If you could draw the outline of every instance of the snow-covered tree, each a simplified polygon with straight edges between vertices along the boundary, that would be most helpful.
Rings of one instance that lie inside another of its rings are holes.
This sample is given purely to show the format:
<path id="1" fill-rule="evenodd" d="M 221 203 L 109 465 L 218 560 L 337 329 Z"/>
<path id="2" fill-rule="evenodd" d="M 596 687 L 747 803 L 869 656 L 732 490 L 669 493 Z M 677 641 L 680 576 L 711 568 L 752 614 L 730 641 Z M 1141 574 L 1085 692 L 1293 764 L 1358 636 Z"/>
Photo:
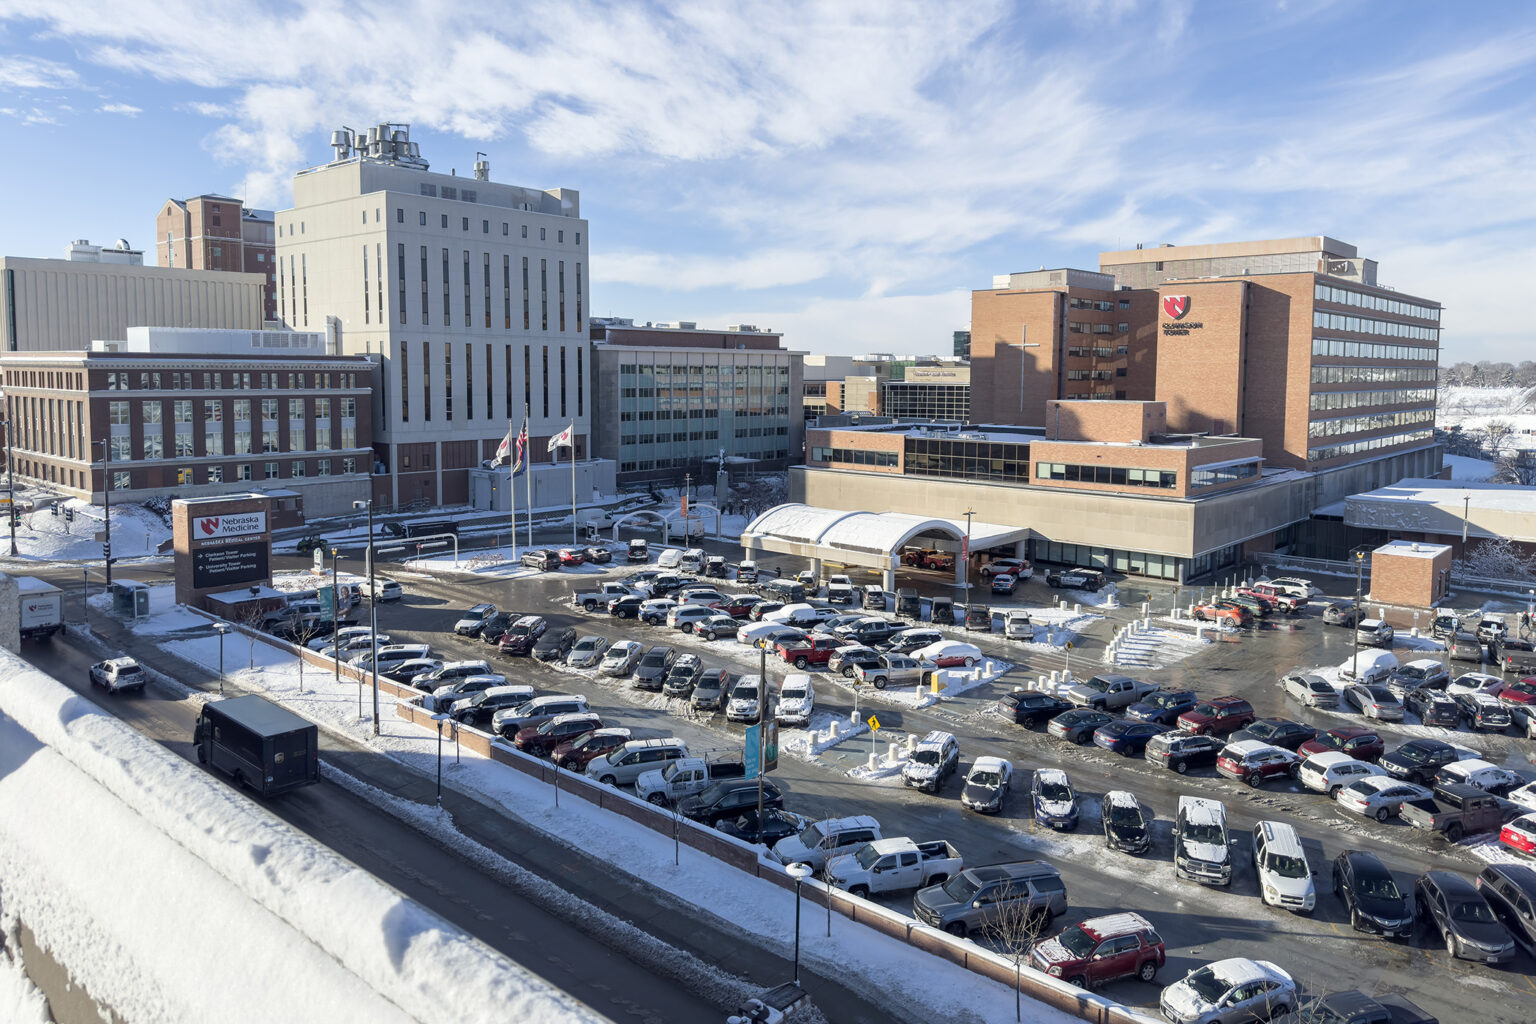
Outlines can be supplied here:
<path id="1" fill-rule="evenodd" d="M 1506 538 L 1500 537 L 1482 541 L 1468 550 L 1463 558 L 1456 563 L 1456 572 L 1493 578 L 1536 581 L 1536 556 L 1527 555 Z"/>
<path id="2" fill-rule="evenodd" d="M 1496 419 L 1488 422 L 1480 431 L 1482 446 L 1490 457 L 1496 457 L 1513 432 L 1513 427 L 1508 421 Z"/>

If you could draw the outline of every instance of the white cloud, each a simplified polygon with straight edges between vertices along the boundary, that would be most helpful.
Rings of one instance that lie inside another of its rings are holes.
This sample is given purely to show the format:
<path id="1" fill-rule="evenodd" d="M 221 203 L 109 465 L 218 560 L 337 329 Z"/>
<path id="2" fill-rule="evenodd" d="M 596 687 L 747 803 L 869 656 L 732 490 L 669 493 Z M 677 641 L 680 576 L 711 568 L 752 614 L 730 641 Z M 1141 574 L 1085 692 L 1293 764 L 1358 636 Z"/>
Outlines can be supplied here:
<path id="1" fill-rule="evenodd" d="M 60 89 L 77 85 L 80 81 L 78 73 L 68 66 L 54 61 L 33 57 L 10 55 L 0 55 L 0 88 L 17 89 Z"/>
<path id="2" fill-rule="evenodd" d="M 97 108 L 97 112 L 134 117 L 143 112 L 142 108 L 124 103 L 109 103 Z"/>
<path id="3" fill-rule="evenodd" d="M 797 309 L 739 310 L 710 318 L 713 324 L 752 323 L 765 330 L 782 331 L 786 348 L 814 353 L 851 354 L 874 352 L 920 355 L 951 355 L 953 331 L 967 328 L 970 316 L 970 290 L 955 290 L 936 294 L 814 300 Z"/>
<path id="4" fill-rule="evenodd" d="M 206 117 L 227 117 L 233 113 L 233 108 L 223 104 L 200 101 L 195 101 L 182 104 L 177 108 Z"/>

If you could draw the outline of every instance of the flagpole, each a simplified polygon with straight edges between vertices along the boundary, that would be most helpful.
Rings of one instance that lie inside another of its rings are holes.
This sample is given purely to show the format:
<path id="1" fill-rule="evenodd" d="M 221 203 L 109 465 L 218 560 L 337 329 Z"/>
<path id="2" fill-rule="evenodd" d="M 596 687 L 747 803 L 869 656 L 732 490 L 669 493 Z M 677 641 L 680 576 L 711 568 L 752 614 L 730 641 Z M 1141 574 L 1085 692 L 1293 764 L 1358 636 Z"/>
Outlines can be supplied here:
<path id="1" fill-rule="evenodd" d="M 531 551 L 533 547 L 532 524 L 532 479 L 533 475 L 531 465 L 531 437 L 525 445 L 525 457 L 527 461 L 524 470 L 526 479 L 527 519 L 527 546 Z M 524 431 L 526 432 L 530 414 L 529 406 L 525 403 L 525 416 Z"/>
<path id="2" fill-rule="evenodd" d="M 573 546 L 577 543 L 577 491 L 575 445 L 575 435 L 572 431 L 571 442 L 572 457 L 570 461 L 571 471 L 572 516 Z"/>
<path id="3" fill-rule="evenodd" d="M 509 458 L 509 508 L 511 524 L 510 553 L 510 561 L 516 563 L 518 558 L 516 547 L 516 517 L 515 484 L 516 466 L 514 458 Z M 512 421 L 509 417 L 508 438 L 514 438 Z M 508 455 L 516 457 L 516 444 L 514 440 Z"/>

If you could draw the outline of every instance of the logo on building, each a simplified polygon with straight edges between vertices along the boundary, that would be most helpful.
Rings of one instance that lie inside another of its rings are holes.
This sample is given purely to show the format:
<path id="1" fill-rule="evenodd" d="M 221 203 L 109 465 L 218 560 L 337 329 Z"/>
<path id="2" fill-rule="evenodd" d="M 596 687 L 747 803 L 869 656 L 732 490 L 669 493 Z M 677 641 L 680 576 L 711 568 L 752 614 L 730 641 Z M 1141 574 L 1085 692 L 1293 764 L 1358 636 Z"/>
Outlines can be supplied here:
<path id="1" fill-rule="evenodd" d="M 196 520 L 195 538 L 200 540 L 244 536 L 263 533 L 266 527 L 265 512 L 256 512 L 209 517 L 201 517 Z"/>
<path id="2" fill-rule="evenodd" d="M 1173 296 L 1169 295 L 1162 298 L 1162 304 L 1163 310 L 1168 317 L 1175 320 L 1180 320 L 1186 315 L 1190 307 L 1189 296 L 1183 295 Z"/>

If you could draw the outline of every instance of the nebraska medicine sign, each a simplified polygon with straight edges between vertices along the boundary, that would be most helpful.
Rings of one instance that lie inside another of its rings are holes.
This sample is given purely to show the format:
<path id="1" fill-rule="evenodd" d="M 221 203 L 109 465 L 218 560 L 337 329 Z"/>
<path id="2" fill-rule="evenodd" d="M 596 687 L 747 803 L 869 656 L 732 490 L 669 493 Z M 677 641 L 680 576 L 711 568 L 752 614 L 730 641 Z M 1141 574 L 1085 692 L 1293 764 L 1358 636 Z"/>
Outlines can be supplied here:
<path id="1" fill-rule="evenodd" d="M 1189 295 L 1163 295 L 1161 301 L 1162 311 L 1167 318 L 1162 325 L 1162 335 L 1167 336 L 1188 335 L 1191 331 L 1201 329 L 1204 325 L 1197 321 L 1184 320 L 1191 308 L 1191 300 Z"/>
<path id="2" fill-rule="evenodd" d="M 192 524 L 193 541 L 199 541 L 238 537 L 261 534 L 266 531 L 266 512 L 251 512 L 208 516 L 194 517 Z"/>

